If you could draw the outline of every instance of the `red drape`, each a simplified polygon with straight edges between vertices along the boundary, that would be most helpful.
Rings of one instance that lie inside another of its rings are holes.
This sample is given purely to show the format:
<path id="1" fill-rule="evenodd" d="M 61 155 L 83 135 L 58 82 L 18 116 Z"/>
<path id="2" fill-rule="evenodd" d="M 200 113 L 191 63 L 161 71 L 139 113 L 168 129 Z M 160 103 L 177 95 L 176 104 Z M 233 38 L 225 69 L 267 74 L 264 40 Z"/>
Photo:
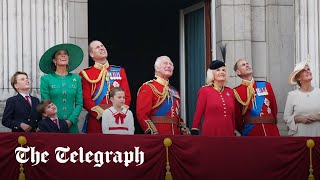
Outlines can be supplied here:
<path id="1" fill-rule="evenodd" d="M 18 179 L 20 166 L 15 157 L 15 148 L 20 146 L 17 140 L 20 135 L 24 135 L 27 139 L 27 144 L 24 146 L 35 147 L 37 151 L 49 153 L 49 161 L 46 163 L 40 163 L 34 166 L 29 162 L 23 164 L 26 180 L 49 179 L 64 179 L 68 178 L 77 179 L 151 179 L 159 179 L 164 180 L 166 171 L 166 153 L 163 141 L 166 136 L 158 135 L 114 135 L 92 134 L 71 134 L 37 133 L 0 133 L 0 179 Z M 169 136 L 172 139 L 173 144 L 169 147 L 169 152 L 170 170 L 174 180 L 179 179 L 262 179 L 268 180 L 283 179 L 307 179 L 309 174 L 309 149 L 306 145 L 306 141 L 309 137 L 220 137 L 182 136 Z M 86 163 L 74 163 L 68 162 L 64 164 L 59 163 L 55 157 L 55 149 L 58 147 L 67 147 L 68 145 L 72 151 L 78 151 L 81 146 L 85 152 L 126 151 L 134 151 L 134 147 L 139 147 L 140 151 L 144 151 L 144 163 L 136 167 L 136 163 L 132 163 L 126 168 L 123 163 L 106 163 L 101 167 L 93 167 L 96 162 Z M 316 179 L 320 179 L 320 137 L 312 138 L 317 145 L 313 148 L 313 166 L 314 174 Z"/>

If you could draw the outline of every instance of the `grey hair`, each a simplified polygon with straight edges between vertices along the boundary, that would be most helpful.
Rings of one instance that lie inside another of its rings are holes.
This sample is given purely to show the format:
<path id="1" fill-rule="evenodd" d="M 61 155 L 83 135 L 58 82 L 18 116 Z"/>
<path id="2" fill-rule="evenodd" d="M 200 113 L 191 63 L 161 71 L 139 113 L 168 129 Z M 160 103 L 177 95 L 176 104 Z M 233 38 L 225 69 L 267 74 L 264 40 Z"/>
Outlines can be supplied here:
<path id="1" fill-rule="evenodd" d="M 158 66 L 159 68 L 162 60 L 168 58 L 166 59 L 171 59 L 169 57 L 164 55 L 165 56 L 161 56 L 157 57 L 157 58 L 154 64 L 155 73 L 156 73 L 156 69 Z"/>

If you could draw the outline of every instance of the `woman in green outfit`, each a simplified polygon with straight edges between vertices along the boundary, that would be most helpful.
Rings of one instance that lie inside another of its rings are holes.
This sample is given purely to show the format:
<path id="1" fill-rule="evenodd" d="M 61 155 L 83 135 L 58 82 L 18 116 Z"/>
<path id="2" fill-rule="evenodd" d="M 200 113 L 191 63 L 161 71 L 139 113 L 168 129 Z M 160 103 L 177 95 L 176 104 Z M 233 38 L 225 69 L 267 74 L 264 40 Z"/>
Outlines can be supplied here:
<path id="1" fill-rule="evenodd" d="M 39 63 L 40 70 L 46 74 L 41 77 L 40 84 L 40 91 L 42 100 L 49 99 L 57 106 L 58 110 L 57 114 L 59 119 L 64 120 L 68 123 L 70 133 L 78 133 L 78 118 L 82 110 L 83 102 L 82 96 L 81 77 L 76 74 L 70 73 L 70 72 L 78 67 L 81 63 L 83 59 L 83 53 L 82 49 L 78 46 L 73 44 L 59 44 L 48 49 L 42 56 Z"/>

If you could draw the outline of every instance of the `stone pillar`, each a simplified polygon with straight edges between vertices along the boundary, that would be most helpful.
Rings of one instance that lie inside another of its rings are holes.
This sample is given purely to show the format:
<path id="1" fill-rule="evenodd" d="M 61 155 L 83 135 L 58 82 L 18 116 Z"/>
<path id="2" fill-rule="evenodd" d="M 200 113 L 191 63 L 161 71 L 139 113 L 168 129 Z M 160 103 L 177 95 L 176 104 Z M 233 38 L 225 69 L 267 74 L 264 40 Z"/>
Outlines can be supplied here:
<path id="1" fill-rule="evenodd" d="M 10 77 L 17 71 L 25 71 L 32 80 L 33 95 L 36 95 L 39 88 L 39 77 L 42 75 L 38 65 L 41 56 L 45 50 L 54 45 L 68 41 L 68 0 L 58 0 L 54 1 L 48 0 L 11 0 L 9 1 L 2 1 L 0 19 L 3 28 L 0 31 L 1 39 L 0 58 L 1 56 L 0 72 L 3 78 L 0 81 L 0 101 L 5 101 L 10 96 L 14 95 L 15 93 L 10 84 Z"/>
<path id="2" fill-rule="evenodd" d="M 228 0 L 224 1 L 216 1 L 216 9 L 215 16 L 216 22 L 215 26 L 216 34 L 216 52 L 217 58 L 221 58 L 220 46 L 227 44 L 227 54 L 226 59 L 227 69 L 231 78 L 228 85 L 232 87 L 240 83 L 240 79 L 236 75 L 233 70 L 233 66 L 237 59 L 241 58 L 245 58 L 252 64 L 252 48 L 251 43 L 252 39 L 251 28 L 251 7 L 250 0 Z"/>
<path id="3" fill-rule="evenodd" d="M 17 71 L 25 71 L 29 76 L 32 81 L 32 95 L 39 97 L 40 78 L 43 74 L 40 70 L 38 65 L 42 54 L 50 47 L 57 44 L 69 42 L 74 43 L 83 48 L 85 55 L 87 55 L 88 33 L 87 32 L 87 0 L 4 0 L 0 2 L 0 75 L 2 78 L 0 80 L 0 115 L 2 118 L 3 109 L 7 98 L 16 94 L 10 84 L 10 77 Z M 87 56 L 85 56 L 84 61 L 74 72 L 79 72 L 79 70 L 88 66 Z M 0 124 L 0 131 L 9 131 L 4 128 Z"/>
<path id="4" fill-rule="evenodd" d="M 318 13 L 319 9 L 319 4 L 318 0 L 295 0 L 295 21 L 296 39 L 295 46 L 296 44 L 295 63 L 300 62 L 305 59 L 310 54 L 311 71 L 313 72 L 313 79 L 312 83 L 314 87 L 319 87 L 319 17 Z"/>

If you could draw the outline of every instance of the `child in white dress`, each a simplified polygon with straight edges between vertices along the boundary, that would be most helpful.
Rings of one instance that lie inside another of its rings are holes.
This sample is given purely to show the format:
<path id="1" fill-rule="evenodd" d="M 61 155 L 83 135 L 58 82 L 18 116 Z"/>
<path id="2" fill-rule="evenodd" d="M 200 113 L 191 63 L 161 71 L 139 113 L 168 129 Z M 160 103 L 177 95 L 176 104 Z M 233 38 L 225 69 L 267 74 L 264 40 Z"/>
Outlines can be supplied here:
<path id="1" fill-rule="evenodd" d="M 110 90 L 109 95 L 112 105 L 110 108 L 106 109 L 103 111 L 102 120 L 102 132 L 105 134 L 134 134 L 134 119 L 132 113 L 128 108 L 124 107 L 125 99 L 125 92 L 119 87 L 115 87 Z"/>

